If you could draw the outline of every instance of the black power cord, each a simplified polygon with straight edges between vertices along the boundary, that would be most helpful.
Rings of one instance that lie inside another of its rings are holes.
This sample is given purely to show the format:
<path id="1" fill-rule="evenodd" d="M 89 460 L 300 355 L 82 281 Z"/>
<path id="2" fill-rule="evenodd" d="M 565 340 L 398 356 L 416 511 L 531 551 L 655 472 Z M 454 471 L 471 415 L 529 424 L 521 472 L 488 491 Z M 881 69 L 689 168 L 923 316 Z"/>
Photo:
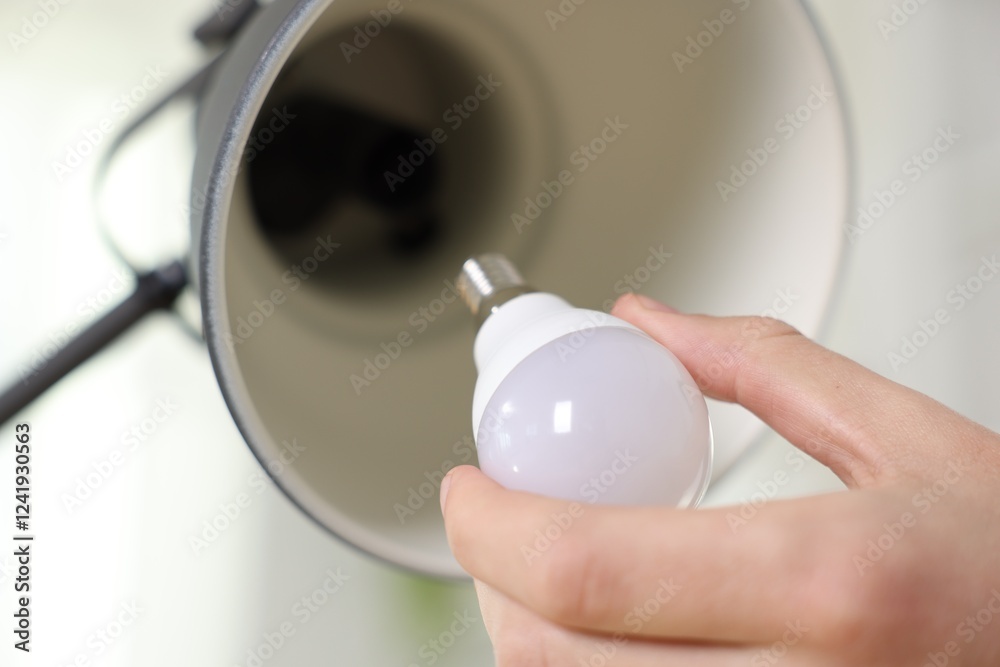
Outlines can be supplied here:
<path id="1" fill-rule="evenodd" d="M 186 268 L 181 262 L 174 262 L 164 267 L 138 276 L 135 290 L 128 298 L 71 341 L 33 375 L 0 393 L 0 424 L 5 423 L 63 378 L 112 342 L 147 315 L 158 310 L 170 309 L 188 284 Z"/>
<path id="2" fill-rule="evenodd" d="M 98 203 L 98 227 L 108 246 L 118 259 L 137 273 L 137 284 L 133 294 L 61 349 L 31 376 L 0 393 L 0 424 L 5 423 L 63 378 L 111 343 L 147 315 L 158 310 L 170 310 L 188 285 L 188 276 L 184 263 L 177 261 L 147 273 L 139 273 L 108 229 Z M 122 146 L 149 120 L 172 102 L 185 97 L 198 97 L 204 90 L 221 58 L 218 54 L 177 87 L 149 108 L 119 133 L 99 162 L 95 179 L 95 191 L 100 192 L 113 160 Z M 230 0 L 200 25 L 194 35 L 205 45 L 225 45 L 254 16 L 261 5 L 255 0 Z M 200 332 L 192 331 L 192 335 L 200 340 Z"/>

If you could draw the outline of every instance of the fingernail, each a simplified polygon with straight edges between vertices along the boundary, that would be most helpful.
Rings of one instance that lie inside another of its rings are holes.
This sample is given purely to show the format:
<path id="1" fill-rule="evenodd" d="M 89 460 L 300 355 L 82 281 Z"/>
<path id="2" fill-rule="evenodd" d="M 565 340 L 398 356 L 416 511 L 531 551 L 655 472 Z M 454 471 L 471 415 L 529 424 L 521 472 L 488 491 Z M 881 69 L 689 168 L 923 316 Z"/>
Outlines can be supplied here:
<path id="1" fill-rule="evenodd" d="M 651 298 L 643 295 L 635 294 L 636 298 L 643 307 L 649 310 L 666 313 L 675 314 L 679 314 L 680 311 L 673 308 Z"/>
<path id="2" fill-rule="evenodd" d="M 450 471 L 442 481 L 440 489 L 440 501 L 442 513 L 443 515 L 447 497 L 448 492 L 451 482 L 452 473 Z"/>

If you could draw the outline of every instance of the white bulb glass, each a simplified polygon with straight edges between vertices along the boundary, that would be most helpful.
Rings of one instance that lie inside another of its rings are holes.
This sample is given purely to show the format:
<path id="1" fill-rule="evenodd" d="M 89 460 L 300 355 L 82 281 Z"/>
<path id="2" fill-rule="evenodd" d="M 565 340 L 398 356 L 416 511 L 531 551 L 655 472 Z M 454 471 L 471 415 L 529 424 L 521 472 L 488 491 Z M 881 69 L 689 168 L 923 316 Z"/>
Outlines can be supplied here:
<path id="1" fill-rule="evenodd" d="M 485 474 L 507 488 L 587 503 L 692 507 L 700 501 L 711 475 L 712 439 L 706 401 L 689 373 L 670 351 L 630 324 L 603 313 L 572 308 L 556 296 L 535 293 L 521 296 L 497 309 L 486 321 L 475 343 L 479 371 L 473 417 L 480 465 Z"/>

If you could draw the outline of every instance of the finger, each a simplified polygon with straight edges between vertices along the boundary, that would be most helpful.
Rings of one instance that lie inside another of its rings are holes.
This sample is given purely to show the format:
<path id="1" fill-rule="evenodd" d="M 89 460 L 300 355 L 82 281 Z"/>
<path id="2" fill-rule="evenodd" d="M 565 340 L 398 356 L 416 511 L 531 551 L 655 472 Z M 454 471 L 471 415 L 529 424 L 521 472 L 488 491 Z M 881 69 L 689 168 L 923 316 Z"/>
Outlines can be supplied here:
<path id="1" fill-rule="evenodd" d="M 893 479 L 904 474 L 920 477 L 933 468 L 927 460 L 955 460 L 955 443 L 967 435 L 969 442 L 982 438 L 983 429 L 929 398 L 882 377 L 849 360 L 808 340 L 788 325 L 768 318 L 720 318 L 679 314 L 645 297 L 627 296 L 620 299 L 613 313 L 643 329 L 675 354 L 709 396 L 743 405 L 798 447 L 817 458 L 851 486 L 864 486 Z"/>
<path id="2" fill-rule="evenodd" d="M 788 650 L 737 646 L 673 643 L 650 641 L 624 635 L 601 635 L 578 632 L 556 625 L 503 595 L 485 584 L 478 582 L 476 588 L 493 645 L 497 667 L 525 667 L 555 665 L 614 665 L 622 667 L 744 667 L 755 664 L 770 664 L 766 659 L 777 652 L 786 657 Z"/>
<path id="3" fill-rule="evenodd" d="M 767 504 L 751 522 L 734 523 L 735 514 L 728 509 L 689 511 L 664 508 L 631 508 L 579 505 L 504 489 L 474 468 L 464 467 L 454 470 L 445 481 L 444 513 L 449 542 L 456 557 L 470 575 L 557 624 L 580 629 L 668 639 L 751 644 L 770 643 L 788 630 L 788 623 L 802 622 L 836 635 L 836 628 L 853 620 L 860 595 L 851 555 L 858 545 L 845 538 L 845 529 L 856 521 L 873 519 L 869 507 L 851 505 L 862 492 Z"/>

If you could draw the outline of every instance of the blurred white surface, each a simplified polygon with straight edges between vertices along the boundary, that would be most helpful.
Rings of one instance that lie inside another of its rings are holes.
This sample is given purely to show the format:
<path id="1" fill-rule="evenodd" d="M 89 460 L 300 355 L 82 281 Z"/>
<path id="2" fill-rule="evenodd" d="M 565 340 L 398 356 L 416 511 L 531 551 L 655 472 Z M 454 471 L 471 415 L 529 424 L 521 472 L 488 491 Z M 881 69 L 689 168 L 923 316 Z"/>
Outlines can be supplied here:
<path id="1" fill-rule="evenodd" d="M 817 0 L 807 3 L 817 15 L 839 69 L 855 137 L 857 187 L 848 260 L 841 291 L 832 308 L 825 344 L 891 379 L 925 393 L 996 431 L 1000 424 L 1000 275 L 977 286 L 979 268 L 1000 255 L 1000 192 L 995 185 L 1000 129 L 996 121 L 1000 106 L 1000 41 L 997 37 L 1000 6 L 968 1 L 920 4 L 914 15 L 893 15 L 896 2 L 840 2 Z M 754 479 L 764 484 L 781 466 L 791 446 L 771 434 L 745 462 L 745 469 L 713 488 L 712 503 L 740 502 L 759 490 Z M 841 487 L 822 467 L 811 465 L 793 476 L 781 495 Z M 879 216 L 879 201 L 898 179 L 905 192 Z M 948 322 L 925 342 L 922 326 L 943 309 Z M 934 141 L 951 130 L 953 145 L 931 164 Z M 958 287 L 966 284 L 981 291 L 966 298 Z M 875 214 L 871 221 L 860 216 L 859 208 Z"/>
<path id="2" fill-rule="evenodd" d="M 480 616 L 470 588 L 422 582 L 362 558 L 315 527 L 271 487 L 259 484 L 259 470 L 224 408 L 205 352 L 168 316 L 151 319 L 24 412 L 34 432 L 35 653 L 13 656 L 16 665 L 248 665 L 248 656 L 286 623 L 296 631 L 264 665 L 429 663 L 430 642 L 448 639 L 454 612 Z M 878 21 L 891 21 L 892 1 L 813 1 L 837 62 L 854 124 L 858 174 L 857 205 L 867 208 L 899 178 L 907 190 L 853 245 L 824 343 L 903 384 L 919 389 L 994 429 L 1000 429 L 1000 275 L 960 308 L 948 294 L 975 276 L 983 260 L 1000 253 L 996 156 L 1000 151 L 1000 5 L 963 0 L 924 4 L 899 30 L 884 35 Z M 8 94 L 0 113 L 5 136 L 0 176 L 0 277 L 9 289 L 0 292 L 0 378 L 9 382 L 55 332 L 90 320 L 87 302 L 103 291 L 123 293 L 114 278 L 118 267 L 95 232 L 90 186 L 94 156 L 59 181 L 52 164 L 106 119 L 125 122 L 116 101 L 142 83 L 149 67 L 165 71 L 162 93 L 205 57 L 187 36 L 212 5 L 200 0 L 167 3 L 96 1 L 61 5 L 48 24 L 15 50 L 9 39 L 40 4 L 14 1 L 1 7 L 0 77 Z M 127 168 L 115 178 L 114 210 L 143 230 L 139 247 L 182 248 L 191 146 L 179 142 L 191 121 L 180 109 L 162 123 L 172 131 L 146 138 L 125 156 Z M 790 446 L 772 434 L 709 493 L 712 504 L 747 501 L 783 469 L 789 476 L 778 497 L 842 488 L 838 482 L 818 464 L 789 465 Z M 478 621 L 435 664 L 489 664 L 488 641 Z M 913 359 L 895 367 L 889 358 L 941 308 L 950 319 Z M 961 138 L 913 183 L 908 163 L 949 127 Z M 124 460 L 71 512 L 64 500 L 118 448 Z M 0 609 L 11 609 L 10 557 L 0 556 Z M 242 500 L 243 506 L 216 541 L 205 527 Z M 130 604 L 141 611 L 108 643 L 98 633 L 117 634 L 116 620 Z M 349 578 L 330 596 L 317 593 L 338 569 Z M 173 414 L 156 423 L 157 401 L 176 403 Z M 0 447 L 0 475 L 11 469 L 11 446 Z M 149 435 L 136 446 L 123 435 L 135 426 Z M 315 612 L 294 606 L 314 594 Z M 3 494 L 0 516 L 10 516 L 9 498 Z M 4 643 L 1 662 L 14 652 Z"/>

